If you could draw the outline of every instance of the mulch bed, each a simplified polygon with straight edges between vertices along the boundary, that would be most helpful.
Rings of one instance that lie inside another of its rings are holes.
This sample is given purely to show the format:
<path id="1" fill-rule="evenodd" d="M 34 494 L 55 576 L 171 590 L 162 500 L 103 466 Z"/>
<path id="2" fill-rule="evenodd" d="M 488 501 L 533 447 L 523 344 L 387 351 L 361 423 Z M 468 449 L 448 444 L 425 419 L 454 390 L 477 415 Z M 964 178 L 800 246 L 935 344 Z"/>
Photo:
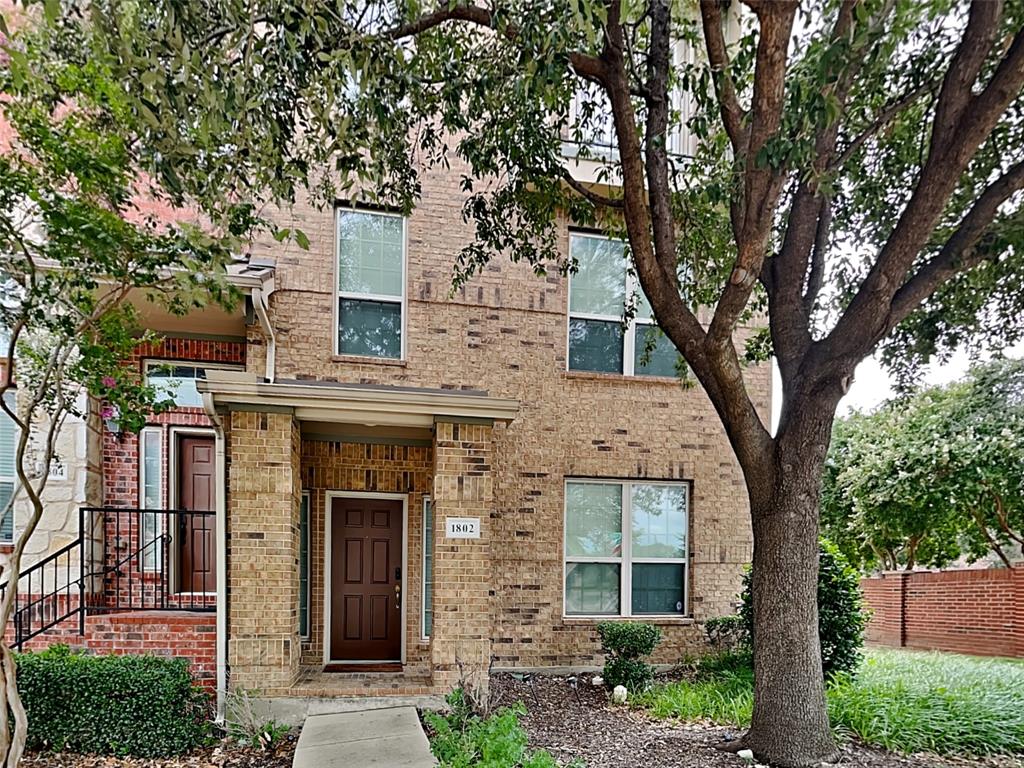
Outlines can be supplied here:
<path id="1" fill-rule="evenodd" d="M 236 744 L 225 742 L 172 758 L 122 758 L 64 753 L 27 753 L 20 764 L 23 768 L 291 768 L 298 735 L 298 729 L 269 750 L 241 747 Z"/>
<path id="2" fill-rule="evenodd" d="M 535 676 L 529 681 L 506 673 L 491 677 L 492 705 L 501 706 L 522 702 L 528 711 L 521 721 L 528 735 L 530 747 L 546 749 L 564 766 L 576 759 L 584 760 L 587 768 L 623 768 L 635 766 L 646 768 L 740 768 L 745 763 L 733 755 L 717 750 L 713 746 L 741 735 L 735 729 L 655 719 L 633 709 L 611 706 L 604 688 L 590 685 L 590 676 L 580 676 L 575 690 L 570 678 Z M 900 756 L 854 742 L 843 744 L 839 765 L 862 768 L 1024 768 L 1024 760 L 1003 757 L 972 760 L 941 758 L 930 755 Z"/>

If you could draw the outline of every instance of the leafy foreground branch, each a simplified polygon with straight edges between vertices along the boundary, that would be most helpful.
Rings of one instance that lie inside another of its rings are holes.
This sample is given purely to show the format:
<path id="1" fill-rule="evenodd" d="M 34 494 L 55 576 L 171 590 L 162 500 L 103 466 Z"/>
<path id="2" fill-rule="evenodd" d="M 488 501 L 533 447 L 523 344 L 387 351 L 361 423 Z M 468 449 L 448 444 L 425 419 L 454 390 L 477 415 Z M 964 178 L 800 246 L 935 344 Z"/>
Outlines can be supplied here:
<path id="1" fill-rule="evenodd" d="M 855 678 L 841 674 L 827 688 L 828 712 L 835 731 L 840 738 L 851 737 L 900 753 L 931 752 L 944 755 L 1020 754 L 1024 749 L 1024 663 L 1004 660 L 986 660 L 950 654 L 868 650 Z M 702 663 L 694 679 L 658 687 L 636 702 L 656 716 L 707 721 L 723 725 L 748 726 L 753 708 L 753 674 L 746 656 L 723 654 Z"/>

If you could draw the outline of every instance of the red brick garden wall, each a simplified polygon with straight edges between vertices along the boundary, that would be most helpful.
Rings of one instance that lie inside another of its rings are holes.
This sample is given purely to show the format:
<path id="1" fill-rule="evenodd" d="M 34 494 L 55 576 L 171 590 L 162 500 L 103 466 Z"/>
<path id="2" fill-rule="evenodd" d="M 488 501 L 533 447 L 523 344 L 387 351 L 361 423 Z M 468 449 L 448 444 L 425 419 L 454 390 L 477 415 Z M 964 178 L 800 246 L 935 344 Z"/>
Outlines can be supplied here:
<path id="1" fill-rule="evenodd" d="M 22 650 L 29 651 L 41 650 L 55 644 L 65 644 L 73 648 L 99 654 L 148 654 L 167 657 L 184 657 L 189 659 L 193 676 L 196 682 L 212 691 L 216 682 L 216 630 L 214 613 L 203 613 L 146 611 L 142 612 L 87 616 L 84 636 L 79 634 L 78 617 L 74 616 L 28 641 Z M 8 629 L 7 640 L 14 639 Z"/>
<path id="2" fill-rule="evenodd" d="M 866 602 L 872 612 L 867 629 L 868 642 L 887 646 L 938 650 L 992 656 L 1024 657 L 1024 562 L 1013 569 L 957 570 L 937 572 L 888 572 L 880 576 L 861 580 Z"/>

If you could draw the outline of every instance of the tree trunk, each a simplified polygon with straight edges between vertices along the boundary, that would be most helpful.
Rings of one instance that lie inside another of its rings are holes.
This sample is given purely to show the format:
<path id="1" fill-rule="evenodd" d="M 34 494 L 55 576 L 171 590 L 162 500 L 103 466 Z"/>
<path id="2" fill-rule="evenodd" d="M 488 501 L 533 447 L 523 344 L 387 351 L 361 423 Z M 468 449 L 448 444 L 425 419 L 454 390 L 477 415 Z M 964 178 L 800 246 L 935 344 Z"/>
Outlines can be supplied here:
<path id="1" fill-rule="evenodd" d="M 839 754 L 828 717 L 818 631 L 817 583 L 818 575 L 820 485 L 834 411 L 827 403 L 806 402 L 795 423 L 781 425 L 775 444 L 774 473 L 770 481 L 753 472 L 745 472 L 751 506 L 754 543 L 752 586 L 754 622 L 754 706 L 751 727 L 743 742 L 760 760 L 781 766 L 809 766 L 832 760 Z"/>

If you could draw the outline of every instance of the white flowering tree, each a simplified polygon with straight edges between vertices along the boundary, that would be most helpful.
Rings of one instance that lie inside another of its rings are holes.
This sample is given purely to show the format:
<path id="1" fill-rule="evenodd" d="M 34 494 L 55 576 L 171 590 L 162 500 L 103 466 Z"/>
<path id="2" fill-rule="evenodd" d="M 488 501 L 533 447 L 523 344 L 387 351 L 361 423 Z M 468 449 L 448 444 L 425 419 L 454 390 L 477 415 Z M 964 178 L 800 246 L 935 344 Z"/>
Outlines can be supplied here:
<path id="1" fill-rule="evenodd" d="M 229 235 L 215 236 L 187 224 L 170 225 L 144 215 L 132 204 L 139 194 L 156 192 L 137 186 L 137 125 L 123 103 L 124 93 L 99 65 L 40 56 L 31 30 L 5 40 L 0 76 L 1 108 L 13 135 L 11 146 L 0 157 L 0 326 L 9 340 L 0 377 L 0 407 L 17 429 L 14 451 L 15 490 L 0 513 L 11 516 L 14 498 L 27 500 L 30 513 L 17 521 L 12 553 L 0 556 L 0 583 L 6 584 L 0 604 L 0 626 L 8 626 L 12 618 L 24 551 L 44 512 L 43 496 L 58 434 L 69 415 L 82 416 L 89 402 L 99 403 L 104 417 L 117 420 L 124 431 L 139 430 L 150 410 L 160 407 L 156 393 L 123 365 L 141 339 L 135 307 L 140 300 L 157 301 L 179 314 L 208 301 L 231 301 L 222 278 L 233 240 Z M 17 691 L 15 657 L 5 644 L 0 647 L 0 763 L 11 768 L 18 764 L 25 744 L 28 722 Z"/>
<path id="2" fill-rule="evenodd" d="M 825 473 L 822 516 L 826 532 L 861 568 L 911 569 L 916 565 L 942 567 L 964 555 L 973 560 L 993 553 L 1008 567 L 1024 541 L 1024 360 L 998 360 L 973 368 L 963 380 L 943 387 L 930 387 L 889 403 L 869 414 L 853 414 L 837 423 Z"/>

